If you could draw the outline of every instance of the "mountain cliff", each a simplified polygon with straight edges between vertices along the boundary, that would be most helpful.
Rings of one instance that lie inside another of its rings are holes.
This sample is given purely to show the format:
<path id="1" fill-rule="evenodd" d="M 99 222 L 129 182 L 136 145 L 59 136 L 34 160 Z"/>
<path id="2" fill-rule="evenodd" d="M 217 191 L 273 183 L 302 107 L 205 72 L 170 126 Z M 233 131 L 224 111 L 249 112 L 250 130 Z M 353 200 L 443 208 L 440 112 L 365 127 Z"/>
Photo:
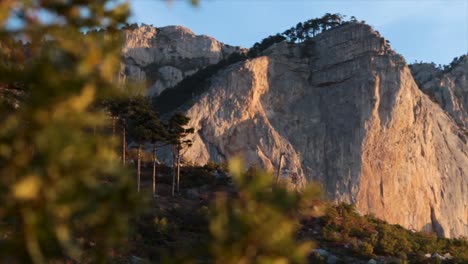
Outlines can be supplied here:
<path id="1" fill-rule="evenodd" d="M 468 136 L 441 107 L 420 90 L 403 58 L 391 50 L 386 41 L 367 24 L 350 23 L 325 32 L 310 40 L 297 44 L 282 42 L 274 45 L 263 52 L 262 56 L 231 65 L 217 72 L 211 79 L 211 85 L 201 96 L 194 98 L 186 113 L 191 119 L 190 125 L 195 128 L 194 145 L 185 153 L 185 159 L 202 165 L 209 161 L 223 161 L 241 153 L 250 164 L 257 164 L 271 170 L 277 168 L 282 152 L 284 156 L 281 173 L 282 181 L 298 186 L 312 180 L 320 181 L 331 199 L 353 203 L 362 214 L 370 214 L 411 229 L 433 231 L 442 236 L 455 237 L 468 234 Z M 460 86 L 466 90 L 466 82 Z M 151 56 L 146 63 L 151 65 Z"/>
<path id="2" fill-rule="evenodd" d="M 440 104 L 443 109 L 452 116 L 452 117 L 463 129 L 468 130 L 468 55 L 464 55 L 452 62 L 451 65 L 444 70 L 437 68 L 434 64 L 422 63 L 414 64 L 410 66 L 414 77 L 420 88 L 433 99 Z"/>
<path id="3" fill-rule="evenodd" d="M 135 26 L 125 30 L 125 37 L 122 49 L 122 53 L 123 57 L 121 70 L 119 78 L 122 82 L 130 80 L 145 83 L 149 88 L 148 92 L 150 96 L 159 95 L 164 89 L 174 86 L 186 77 L 209 65 L 215 64 L 228 57 L 232 53 L 242 51 L 239 47 L 226 45 L 206 35 L 196 35 L 189 29 L 179 26 L 170 26 L 158 28 L 147 25 L 143 25 L 139 27 Z"/>

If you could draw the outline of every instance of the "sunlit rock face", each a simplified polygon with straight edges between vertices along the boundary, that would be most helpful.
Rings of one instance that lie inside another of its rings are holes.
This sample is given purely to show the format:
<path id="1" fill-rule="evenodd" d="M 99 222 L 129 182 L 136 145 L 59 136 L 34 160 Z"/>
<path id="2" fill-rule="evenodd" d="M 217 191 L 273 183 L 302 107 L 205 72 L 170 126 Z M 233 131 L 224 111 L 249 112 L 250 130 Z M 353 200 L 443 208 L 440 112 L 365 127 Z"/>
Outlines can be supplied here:
<path id="1" fill-rule="evenodd" d="M 188 29 L 180 26 L 170 26 L 159 28 L 147 25 L 143 25 L 132 29 L 125 30 L 125 38 L 122 50 L 122 65 L 119 78 L 121 82 L 130 81 L 135 81 L 143 84 L 143 86 L 149 87 L 148 94 L 152 96 L 160 94 L 165 89 L 174 86 L 184 78 L 211 64 L 215 64 L 224 59 L 234 52 L 240 52 L 241 48 L 226 45 L 208 36 L 202 35 L 196 35 Z"/>
<path id="2" fill-rule="evenodd" d="M 369 26 L 362 24 L 350 24 L 324 32 L 309 42 L 298 44 L 279 43 L 264 52 L 264 56 L 229 66 L 213 76 L 210 89 L 199 97 L 186 113 L 191 119 L 190 125 L 195 128 L 194 145 L 185 155 L 185 159 L 203 165 L 209 160 L 222 161 L 242 153 L 250 164 L 257 164 L 273 171 L 277 168 L 281 153 L 285 153 L 281 174 L 283 182 L 298 177 L 297 186 L 312 180 L 320 181 L 331 199 L 353 203 L 362 214 L 370 214 L 411 229 L 433 231 L 447 237 L 468 236 L 468 136 L 441 107 L 420 90 L 403 58 L 392 51 L 383 38 Z"/>
<path id="3" fill-rule="evenodd" d="M 468 130 L 468 55 L 464 55 L 455 63 L 451 67 L 444 71 L 435 67 L 435 65 L 426 63 L 410 65 L 413 75 L 423 92 L 427 94 L 443 108 L 455 121 L 459 125 L 466 130 Z"/>

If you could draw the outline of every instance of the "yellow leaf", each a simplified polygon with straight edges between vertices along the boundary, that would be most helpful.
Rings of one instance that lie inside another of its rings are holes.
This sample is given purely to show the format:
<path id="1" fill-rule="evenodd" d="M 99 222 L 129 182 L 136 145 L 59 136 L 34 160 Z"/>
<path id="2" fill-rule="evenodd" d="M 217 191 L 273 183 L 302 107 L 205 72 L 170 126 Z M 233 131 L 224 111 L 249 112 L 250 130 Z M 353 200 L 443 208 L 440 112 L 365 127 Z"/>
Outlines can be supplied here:
<path id="1" fill-rule="evenodd" d="M 242 175 L 244 168 L 244 164 L 242 158 L 238 157 L 234 157 L 229 163 L 229 172 L 235 177 L 239 177 Z"/>
<path id="2" fill-rule="evenodd" d="M 22 200 L 32 200 L 36 198 L 38 196 L 40 188 L 41 183 L 38 176 L 36 175 L 30 175 L 24 178 L 14 185 L 13 189 L 14 195 L 17 199 Z"/>
<path id="3" fill-rule="evenodd" d="M 84 110 L 92 103 L 94 99 L 95 91 L 94 87 L 90 85 L 89 85 L 85 87 L 84 87 L 81 94 L 72 98 L 70 101 L 70 105 L 72 109 L 78 112 L 80 112 Z"/>

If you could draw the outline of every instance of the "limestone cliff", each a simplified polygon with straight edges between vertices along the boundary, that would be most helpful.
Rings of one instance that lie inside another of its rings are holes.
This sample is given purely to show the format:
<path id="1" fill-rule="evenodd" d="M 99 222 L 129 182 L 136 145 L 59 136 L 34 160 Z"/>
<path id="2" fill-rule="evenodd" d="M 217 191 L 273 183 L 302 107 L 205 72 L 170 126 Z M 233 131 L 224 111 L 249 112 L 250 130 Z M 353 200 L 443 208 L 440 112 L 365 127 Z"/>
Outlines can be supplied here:
<path id="1" fill-rule="evenodd" d="M 298 186 L 308 180 L 320 180 L 331 199 L 354 203 L 362 214 L 370 214 L 415 230 L 432 230 L 445 237 L 468 236 L 468 136 L 439 105 L 430 100 L 418 87 L 404 59 L 392 51 L 383 38 L 369 26 L 358 23 L 345 25 L 325 32 L 305 43 L 297 44 L 280 43 L 266 50 L 264 56 L 232 65 L 213 76 L 209 90 L 198 98 L 187 112 L 195 129 L 194 144 L 184 158 L 203 165 L 209 160 L 221 161 L 242 153 L 251 164 L 255 163 L 272 170 L 276 168 L 281 152 L 286 153 L 281 174 L 284 181 L 299 176 Z"/>
<path id="2" fill-rule="evenodd" d="M 145 83 L 149 89 L 148 93 L 152 96 L 157 95 L 167 88 L 174 86 L 184 78 L 211 64 L 215 64 L 224 59 L 234 52 L 240 52 L 241 48 L 226 45 L 208 36 L 202 35 L 196 35 L 188 29 L 180 26 L 170 26 L 159 28 L 147 25 L 125 30 L 125 38 L 122 49 L 123 58 L 120 76 L 120 81 L 124 81 L 131 80 Z"/>
<path id="3" fill-rule="evenodd" d="M 444 70 L 436 68 L 434 64 L 424 63 L 420 63 L 411 65 L 411 69 L 415 79 L 423 91 L 440 104 L 443 109 L 450 114 L 455 121 L 464 129 L 468 131 L 468 55 L 464 55 L 459 58 Z"/>

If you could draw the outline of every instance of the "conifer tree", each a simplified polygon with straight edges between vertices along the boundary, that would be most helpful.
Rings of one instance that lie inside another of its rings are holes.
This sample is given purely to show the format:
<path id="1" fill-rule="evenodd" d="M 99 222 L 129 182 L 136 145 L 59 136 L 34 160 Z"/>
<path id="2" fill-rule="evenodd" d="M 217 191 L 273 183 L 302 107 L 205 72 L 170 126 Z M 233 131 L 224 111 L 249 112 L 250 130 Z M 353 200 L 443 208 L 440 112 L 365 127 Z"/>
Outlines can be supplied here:
<path id="1" fill-rule="evenodd" d="M 110 114 L 113 124 L 113 136 L 115 136 L 115 121 L 118 121 L 121 133 L 122 143 L 122 149 L 121 158 L 124 166 L 126 162 L 126 149 L 127 151 L 126 132 L 127 126 L 126 119 L 126 115 L 128 114 L 130 102 L 131 101 L 130 97 L 119 94 L 103 100 L 97 103 L 98 108 L 102 108 Z"/>
<path id="2" fill-rule="evenodd" d="M 144 97 L 140 96 L 132 99 L 128 107 L 128 111 L 125 115 L 128 122 L 128 135 L 138 144 L 137 155 L 137 190 L 140 191 L 141 183 L 141 165 L 142 145 L 148 142 L 155 142 L 161 140 L 164 134 L 164 129 L 157 114 L 152 108 L 148 99 Z M 155 175 L 153 175 L 153 180 L 155 180 Z"/>
<path id="3" fill-rule="evenodd" d="M 167 139 L 169 143 L 173 146 L 173 159 L 174 165 L 172 187 L 172 196 L 174 196 L 176 187 L 178 193 L 180 190 L 179 186 L 180 180 L 180 161 L 183 154 L 183 150 L 188 148 L 192 146 L 192 140 L 188 139 L 185 139 L 188 135 L 194 133 L 194 128 L 189 127 L 187 128 L 190 119 L 181 113 L 175 113 L 170 119 L 167 124 Z"/>
<path id="4" fill-rule="evenodd" d="M 156 187 L 156 183 L 157 155 L 157 151 L 158 143 L 160 143 L 162 147 L 163 146 L 167 140 L 168 135 L 166 129 L 162 123 L 160 122 L 159 117 L 154 124 L 154 128 L 157 132 L 153 134 L 151 141 L 153 147 L 152 154 L 152 161 L 153 165 L 152 172 L 152 189 L 153 197 L 157 197 Z"/>

